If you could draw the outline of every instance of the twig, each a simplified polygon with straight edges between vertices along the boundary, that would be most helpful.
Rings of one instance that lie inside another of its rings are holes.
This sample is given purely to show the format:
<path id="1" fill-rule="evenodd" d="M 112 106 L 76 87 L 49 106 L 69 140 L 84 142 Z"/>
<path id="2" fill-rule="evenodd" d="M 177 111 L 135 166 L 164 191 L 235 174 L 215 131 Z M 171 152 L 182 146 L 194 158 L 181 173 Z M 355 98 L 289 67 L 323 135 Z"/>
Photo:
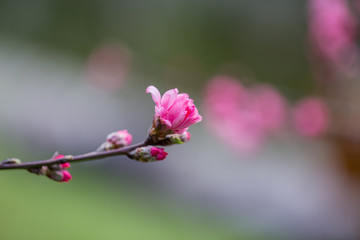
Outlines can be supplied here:
<path id="1" fill-rule="evenodd" d="M 43 166 L 48 166 L 54 164 L 58 164 L 67 162 L 71 163 L 83 161 L 87 161 L 105 158 L 118 155 L 127 155 L 131 151 L 137 148 L 149 145 L 150 144 L 146 141 L 139 143 L 135 144 L 122 148 L 118 149 L 99 152 L 91 152 L 75 156 L 69 155 L 59 159 L 51 159 L 35 161 L 21 163 L 19 164 L 6 163 L 0 164 L 0 170 L 19 169 L 30 169 L 37 168 Z"/>

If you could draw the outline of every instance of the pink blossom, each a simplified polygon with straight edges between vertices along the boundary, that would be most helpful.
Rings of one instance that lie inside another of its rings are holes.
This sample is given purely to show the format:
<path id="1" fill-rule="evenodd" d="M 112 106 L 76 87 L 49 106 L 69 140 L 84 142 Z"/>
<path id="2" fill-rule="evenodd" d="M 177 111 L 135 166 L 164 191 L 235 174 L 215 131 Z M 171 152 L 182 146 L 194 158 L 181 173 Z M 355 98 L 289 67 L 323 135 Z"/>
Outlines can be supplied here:
<path id="1" fill-rule="evenodd" d="M 344 60 L 348 57 L 355 45 L 356 25 L 355 19 L 350 10 L 346 0 L 312 0 L 309 2 L 310 32 L 310 42 L 316 55 L 321 58 L 331 63 L 335 64 L 335 67 L 344 64 Z"/>
<path id="2" fill-rule="evenodd" d="M 163 148 L 160 148 L 152 147 L 150 151 L 151 156 L 156 157 L 156 160 L 161 160 L 165 159 L 168 154 L 169 153 L 165 152 Z"/>
<path id="3" fill-rule="evenodd" d="M 185 93 L 178 94 L 178 90 L 177 88 L 169 90 L 162 96 L 161 95 L 157 88 L 153 86 L 149 86 L 146 90 L 146 93 L 150 93 L 156 105 L 155 108 L 155 113 L 154 122 L 160 120 L 162 125 L 176 133 L 180 134 L 187 130 L 189 126 L 190 126 L 201 121 L 202 117 L 198 113 L 198 111 L 194 104 L 192 99 L 189 99 L 189 96 Z"/>
<path id="4" fill-rule="evenodd" d="M 69 182 L 72 178 L 71 174 L 67 171 L 65 170 L 63 170 L 62 172 L 61 170 L 62 176 L 61 182 Z"/>
<path id="5" fill-rule="evenodd" d="M 329 123 L 329 116 L 328 109 L 325 103 L 321 99 L 314 97 L 308 97 L 299 101 L 294 107 L 292 117 L 293 125 L 296 131 L 300 134 L 309 137 L 314 137 L 318 136 L 322 134 L 327 130 Z"/>
<path id="6" fill-rule="evenodd" d="M 267 130 L 273 132 L 278 130 L 284 126 L 286 117 L 286 101 L 279 93 L 276 89 L 268 85 L 262 84 L 264 85 L 258 85 L 250 89 L 252 93 L 253 99 L 251 100 L 254 104 L 254 108 L 258 108 L 258 110 L 262 116 L 261 118 L 263 123 L 263 127 Z"/>
<path id="7" fill-rule="evenodd" d="M 237 79 L 225 76 L 217 76 L 211 80 L 206 89 L 204 101 L 204 106 L 207 118 L 207 125 L 212 133 L 229 146 L 241 153 L 251 153 L 257 151 L 265 141 L 269 133 L 277 131 L 284 125 L 286 107 L 286 103 L 282 96 L 273 88 L 267 85 L 260 85 L 249 88 L 245 88 Z"/>

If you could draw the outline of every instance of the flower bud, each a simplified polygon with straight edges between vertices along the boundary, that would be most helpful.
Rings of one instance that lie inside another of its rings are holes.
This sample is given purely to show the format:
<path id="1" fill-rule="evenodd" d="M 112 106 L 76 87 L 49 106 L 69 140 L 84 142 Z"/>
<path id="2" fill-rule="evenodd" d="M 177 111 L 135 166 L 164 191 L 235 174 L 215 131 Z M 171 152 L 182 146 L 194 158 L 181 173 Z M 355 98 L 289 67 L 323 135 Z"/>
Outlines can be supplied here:
<path id="1" fill-rule="evenodd" d="M 67 171 L 65 169 L 63 172 L 62 170 L 63 177 L 61 181 L 64 182 L 69 182 L 72 178 L 71 174 Z"/>
<path id="2" fill-rule="evenodd" d="M 49 171 L 46 175 L 46 176 L 55 181 L 60 182 L 69 182 L 72 178 L 71 174 L 67 171 L 66 170 L 60 171 L 57 170 L 53 171 Z"/>
<path id="3" fill-rule="evenodd" d="M 156 158 L 156 160 L 161 160 L 165 159 L 168 154 L 168 153 L 165 152 L 163 148 L 160 148 L 152 147 L 150 151 L 151 156 Z"/>
<path id="4" fill-rule="evenodd" d="M 145 147 L 141 147 L 136 149 L 128 155 L 131 158 L 138 161 L 143 162 L 150 162 L 159 161 L 165 159 L 168 154 L 168 153 L 165 152 L 163 148 L 157 148 L 152 146 L 149 146 Z"/>
<path id="5" fill-rule="evenodd" d="M 66 169 L 70 167 L 71 165 L 71 164 L 67 162 L 65 163 L 60 164 L 60 165 L 62 169 Z"/>
<path id="6" fill-rule="evenodd" d="M 55 164 L 49 166 L 49 169 L 52 170 L 61 170 L 69 168 L 71 165 L 70 163 L 66 162 L 65 163 Z M 69 155 L 65 156 L 61 154 L 57 154 L 59 155 L 55 155 L 52 159 L 67 159 L 71 160 L 72 156 Z"/>
<path id="7" fill-rule="evenodd" d="M 71 166 L 70 163 L 66 162 L 65 163 L 55 164 L 48 166 L 49 167 L 44 166 L 40 169 L 42 169 L 42 175 L 45 175 L 51 179 L 56 181 L 59 182 L 67 182 L 71 180 L 72 178 L 71 174 L 66 170 L 63 170 L 68 168 Z M 55 153 L 58 155 L 53 156 L 53 159 L 66 159 L 70 160 L 74 157 L 70 155 L 63 156 L 65 155 Z"/>
<path id="8" fill-rule="evenodd" d="M 183 143 L 188 142 L 191 138 L 191 134 L 187 131 L 186 131 L 180 135 L 180 138 Z"/>
<path id="9" fill-rule="evenodd" d="M 3 160 L 1 163 L 1 165 L 14 164 L 21 164 L 21 160 L 16 158 L 10 158 Z"/>
<path id="10" fill-rule="evenodd" d="M 104 151 L 121 148 L 127 146 L 131 144 L 132 140 L 132 135 L 127 132 L 129 131 L 125 130 L 121 130 L 119 131 L 113 132 L 108 135 L 105 142 L 99 147 L 98 151 Z"/>

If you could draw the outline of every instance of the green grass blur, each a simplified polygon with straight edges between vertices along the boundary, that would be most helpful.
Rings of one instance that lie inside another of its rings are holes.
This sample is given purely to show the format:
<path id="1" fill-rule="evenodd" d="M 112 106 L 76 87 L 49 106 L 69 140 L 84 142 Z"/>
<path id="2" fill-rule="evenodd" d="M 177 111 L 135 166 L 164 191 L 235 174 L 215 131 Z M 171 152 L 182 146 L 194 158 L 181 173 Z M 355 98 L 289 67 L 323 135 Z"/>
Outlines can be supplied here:
<path id="1" fill-rule="evenodd" d="M 175 209 L 171 209 L 160 201 L 156 203 L 145 198 L 140 198 L 141 194 L 134 194 L 121 183 L 117 189 L 107 187 L 103 184 L 99 184 L 95 179 L 91 180 L 85 176 L 78 177 L 69 184 L 62 184 L 50 181 L 44 177 L 36 177 L 22 171 L 1 173 L 0 178 L 1 197 L 0 202 L 1 209 L 0 226 L 0 239 L 138 239 L 190 239 L 227 239 L 223 229 L 215 227 L 202 217 L 195 217 L 189 213 L 182 213 Z"/>

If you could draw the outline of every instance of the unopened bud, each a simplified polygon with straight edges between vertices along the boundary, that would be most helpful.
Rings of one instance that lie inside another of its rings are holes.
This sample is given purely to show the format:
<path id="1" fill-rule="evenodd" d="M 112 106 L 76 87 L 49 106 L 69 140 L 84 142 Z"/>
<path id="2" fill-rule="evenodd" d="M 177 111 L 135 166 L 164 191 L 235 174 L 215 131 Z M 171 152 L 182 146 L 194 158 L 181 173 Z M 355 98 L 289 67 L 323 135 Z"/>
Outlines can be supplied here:
<path id="1" fill-rule="evenodd" d="M 169 153 L 165 152 L 163 148 L 160 148 L 152 147 L 150 151 L 151 156 L 156 158 L 156 160 L 161 160 L 165 159 L 168 154 Z"/>
<path id="2" fill-rule="evenodd" d="M 65 163 L 60 164 L 60 165 L 62 169 L 66 169 L 70 167 L 71 165 L 71 164 L 67 162 Z"/>
<path id="3" fill-rule="evenodd" d="M 71 174 L 67 171 L 66 170 L 60 171 L 56 170 L 54 171 L 49 171 L 46 175 L 46 176 L 55 181 L 60 182 L 67 182 L 71 180 L 72 178 Z"/>
<path id="4" fill-rule="evenodd" d="M 1 165 L 14 164 L 21 164 L 21 160 L 16 158 L 10 158 L 3 160 L 1 163 Z"/>
<path id="5" fill-rule="evenodd" d="M 54 164 L 48 167 L 52 170 L 61 170 L 69 168 L 71 166 L 70 163 L 66 162 L 65 163 L 55 164 Z M 57 155 L 56 155 L 52 158 L 55 159 L 61 159 L 72 160 L 73 158 L 73 156 L 71 155 L 67 155 L 65 156 L 61 154 Z"/>
<path id="6" fill-rule="evenodd" d="M 163 145 L 180 144 L 187 142 L 190 140 L 191 136 L 189 132 L 185 131 L 184 133 L 180 134 L 171 134 L 167 135 L 164 141 L 159 141 L 159 143 L 164 143 L 166 144 L 161 144 L 159 145 Z"/>
<path id="7" fill-rule="evenodd" d="M 72 178 L 71 174 L 67 171 L 65 169 L 63 172 L 62 170 L 63 177 L 61 181 L 64 182 L 69 182 Z"/>
<path id="8" fill-rule="evenodd" d="M 165 159 L 168 154 L 168 153 L 165 152 L 163 148 L 157 148 L 152 146 L 149 146 L 145 147 L 141 147 L 136 149 L 128 155 L 133 159 L 142 162 L 150 162 L 159 161 Z"/>
<path id="9" fill-rule="evenodd" d="M 72 177 L 70 173 L 66 170 L 62 170 L 70 167 L 70 163 L 66 162 L 65 163 L 55 164 L 49 166 L 47 171 L 46 171 L 45 175 L 51 179 L 60 182 L 68 182 Z M 66 156 L 60 154 L 55 156 L 54 155 L 53 159 L 59 159 L 72 160 L 74 156 L 70 155 L 66 155 Z M 42 168 L 46 167 L 47 166 L 43 166 Z"/>
<path id="10" fill-rule="evenodd" d="M 186 142 L 188 142 L 191 138 L 191 134 L 187 131 L 183 132 L 181 135 L 180 133 L 180 137 L 181 141 L 185 143 Z"/>
<path id="11" fill-rule="evenodd" d="M 121 130 L 109 134 L 106 139 L 106 140 L 98 149 L 98 151 L 103 151 L 121 148 L 127 146 L 131 144 L 132 140 L 132 135 L 127 132 L 129 131 L 125 130 Z"/>
<path id="12" fill-rule="evenodd" d="M 73 160 L 74 158 L 74 156 L 72 155 L 66 155 L 65 154 L 64 159 L 69 160 Z"/>

